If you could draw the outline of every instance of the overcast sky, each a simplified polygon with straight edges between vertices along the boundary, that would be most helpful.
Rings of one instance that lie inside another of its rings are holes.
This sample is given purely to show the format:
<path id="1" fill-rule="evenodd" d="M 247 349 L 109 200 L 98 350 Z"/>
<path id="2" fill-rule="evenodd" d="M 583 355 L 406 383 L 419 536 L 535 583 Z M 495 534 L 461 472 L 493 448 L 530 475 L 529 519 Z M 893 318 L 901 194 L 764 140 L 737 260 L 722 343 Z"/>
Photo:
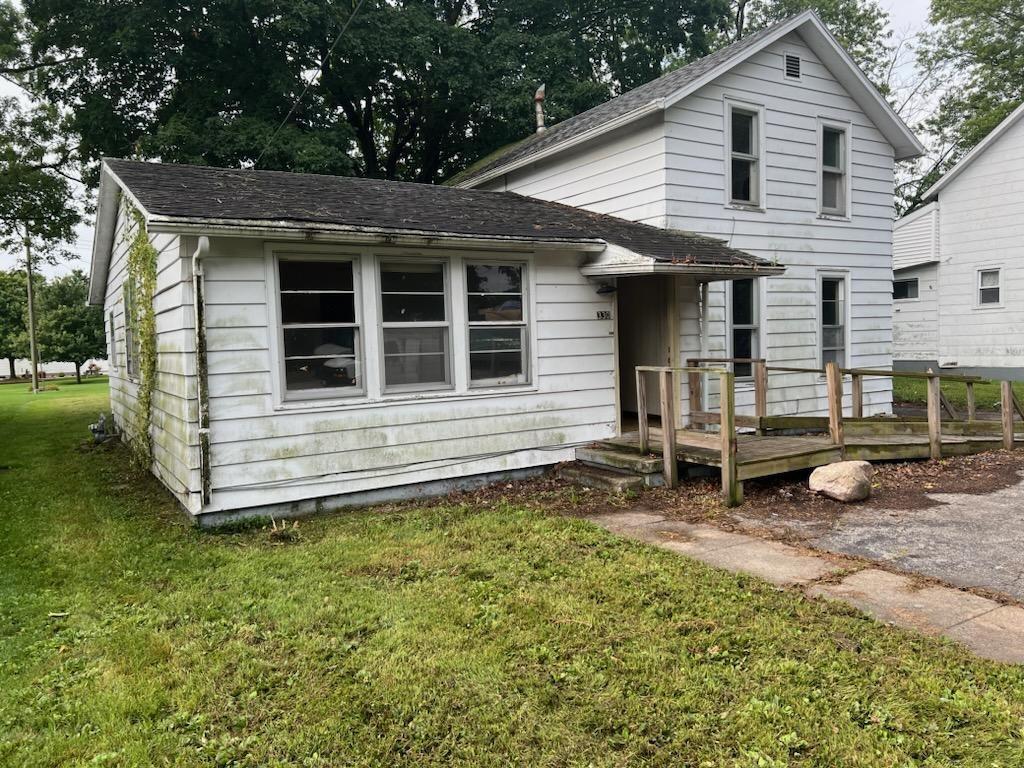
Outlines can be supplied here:
<path id="1" fill-rule="evenodd" d="M 890 13 L 892 31 L 899 36 L 916 33 L 925 25 L 929 6 L 929 0 L 881 0 L 881 5 Z M 88 271 L 93 231 L 90 222 L 79 227 L 79 235 L 72 248 L 75 254 L 75 258 L 56 267 L 42 267 L 43 273 L 51 276 L 66 273 L 73 269 L 78 268 Z M 15 265 L 16 255 L 0 252 L 0 267 L 5 269 Z M 0 80 L 0 95 L 7 95 L 17 93 L 17 89 L 6 81 Z"/>

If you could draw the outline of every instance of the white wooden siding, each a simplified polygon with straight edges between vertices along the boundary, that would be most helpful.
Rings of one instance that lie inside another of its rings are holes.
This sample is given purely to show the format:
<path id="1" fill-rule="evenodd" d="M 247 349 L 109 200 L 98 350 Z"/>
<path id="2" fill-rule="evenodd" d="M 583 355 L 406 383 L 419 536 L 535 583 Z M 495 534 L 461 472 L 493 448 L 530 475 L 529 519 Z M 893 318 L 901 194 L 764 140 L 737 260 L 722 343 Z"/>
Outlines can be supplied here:
<path id="1" fill-rule="evenodd" d="M 1024 123 L 1018 121 L 960 172 L 940 193 L 939 235 L 941 252 L 940 279 L 940 363 L 970 367 L 1019 368 L 1024 366 Z M 978 306 L 977 271 L 983 268 L 999 268 L 1001 272 L 1001 305 L 997 307 Z"/>
<path id="2" fill-rule="evenodd" d="M 893 268 L 897 270 L 935 261 L 939 258 L 938 230 L 940 213 L 938 203 L 934 202 L 896 221 L 893 230 Z"/>
<path id="3" fill-rule="evenodd" d="M 151 240 L 158 253 L 155 304 L 157 371 L 152 401 L 151 428 L 153 461 L 152 470 L 188 510 L 197 512 L 201 504 L 201 487 L 195 364 L 190 270 L 182 238 L 172 235 L 153 235 Z M 111 360 L 110 381 L 111 413 L 126 442 L 134 442 L 143 438 L 137 431 L 142 418 L 138 410 L 138 384 L 127 376 L 124 300 L 124 283 L 127 277 L 127 251 L 135 228 L 122 205 L 118 210 L 116 231 L 107 282 L 104 309 L 105 319 L 114 312 L 117 360 Z"/>
<path id="4" fill-rule="evenodd" d="M 898 360 L 915 361 L 939 361 L 939 325 L 938 316 L 939 302 L 939 266 L 933 263 L 906 268 L 899 271 L 897 278 L 901 280 L 918 279 L 918 298 L 893 301 L 894 358 Z"/>
<path id="5" fill-rule="evenodd" d="M 615 435 L 616 428 L 613 320 L 597 319 L 597 312 L 611 310 L 613 298 L 597 296 L 593 286 L 578 273 L 578 255 L 536 255 L 532 263 L 535 361 L 531 387 L 481 394 L 421 396 L 341 403 L 281 404 L 275 400 L 273 377 L 278 366 L 272 341 L 277 331 L 267 326 L 271 309 L 263 242 L 220 238 L 212 240 L 210 256 L 204 261 L 209 383 L 212 499 L 207 511 L 259 506 L 555 463 L 573 458 L 573 446 Z M 364 285 L 364 316 L 376 296 Z M 379 365 L 367 354 L 366 366 Z M 374 251 L 365 251 L 362 259 L 372 259 Z"/>

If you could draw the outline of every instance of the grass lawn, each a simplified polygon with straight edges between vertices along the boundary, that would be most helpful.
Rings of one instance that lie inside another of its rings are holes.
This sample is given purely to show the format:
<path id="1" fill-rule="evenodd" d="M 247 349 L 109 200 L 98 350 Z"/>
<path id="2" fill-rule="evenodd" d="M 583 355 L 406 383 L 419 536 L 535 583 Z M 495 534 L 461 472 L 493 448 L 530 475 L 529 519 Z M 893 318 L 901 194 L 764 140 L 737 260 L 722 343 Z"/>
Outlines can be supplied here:
<path id="1" fill-rule="evenodd" d="M 826 605 L 606 534 L 578 520 L 549 516 L 519 499 L 477 508 L 450 505 L 355 512 L 306 521 L 287 537 L 260 530 L 211 534 L 191 529 L 152 480 L 129 469 L 124 450 L 83 450 L 85 426 L 105 404 L 105 384 L 89 383 L 35 396 L 14 388 L 0 388 L 0 764 L 12 766 L 339 766 L 566 765 L 777 766 L 1016 766 L 1024 764 L 1024 670 L 974 659 L 954 645 L 878 625 L 852 611 Z"/>
<path id="2" fill-rule="evenodd" d="M 894 380 L 894 400 L 899 403 L 927 405 L 927 384 L 925 379 L 898 378 Z M 999 410 L 1001 406 L 1000 382 L 975 383 L 975 400 L 977 409 Z M 954 406 L 966 407 L 966 385 L 960 382 L 942 382 L 941 387 L 943 392 Z M 1024 401 L 1024 382 L 1015 382 L 1012 387 L 1018 398 Z"/>

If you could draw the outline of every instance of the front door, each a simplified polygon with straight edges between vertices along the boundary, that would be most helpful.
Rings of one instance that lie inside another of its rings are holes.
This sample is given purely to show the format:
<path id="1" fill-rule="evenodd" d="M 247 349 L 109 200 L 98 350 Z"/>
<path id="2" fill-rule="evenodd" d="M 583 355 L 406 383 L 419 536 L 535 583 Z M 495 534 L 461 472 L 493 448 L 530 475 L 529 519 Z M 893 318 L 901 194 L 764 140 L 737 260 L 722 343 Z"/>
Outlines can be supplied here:
<path id="1" fill-rule="evenodd" d="M 670 303 L 673 295 L 671 277 L 650 275 L 646 276 L 619 278 L 617 282 L 617 322 L 620 402 L 624 415 L 635 415 L 637 411 L 636 382 L 635 366 L 672 366 L 672 350 L 674 346 L 672 337 Z M 645 374 L 647 413 L 655 415 L 660 414 L 659 392 L 656 374 Z"/>

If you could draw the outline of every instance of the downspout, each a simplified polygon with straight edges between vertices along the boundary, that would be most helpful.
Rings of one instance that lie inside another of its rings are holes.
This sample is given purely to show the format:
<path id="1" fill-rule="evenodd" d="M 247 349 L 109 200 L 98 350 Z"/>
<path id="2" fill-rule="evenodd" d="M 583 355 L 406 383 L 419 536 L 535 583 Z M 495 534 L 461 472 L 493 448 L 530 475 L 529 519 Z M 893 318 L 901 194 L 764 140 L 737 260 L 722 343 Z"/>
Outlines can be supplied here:
<path id="1" fill-rule="evenodd" d="M 205 325 L 203 269 L 201 259 L 209 254 L 209 237 L 200 235 L 196 250 L 192 256 L 192 274 L 195 315 L 195 341 L 197 368 L 197 387 L 200 453 L 200 470 L 202 485 L 201 498 L 204 506 L 210 503 L 211 494 L 210 461 L 209 416 L 207 370 L 207 353 Z"/>

